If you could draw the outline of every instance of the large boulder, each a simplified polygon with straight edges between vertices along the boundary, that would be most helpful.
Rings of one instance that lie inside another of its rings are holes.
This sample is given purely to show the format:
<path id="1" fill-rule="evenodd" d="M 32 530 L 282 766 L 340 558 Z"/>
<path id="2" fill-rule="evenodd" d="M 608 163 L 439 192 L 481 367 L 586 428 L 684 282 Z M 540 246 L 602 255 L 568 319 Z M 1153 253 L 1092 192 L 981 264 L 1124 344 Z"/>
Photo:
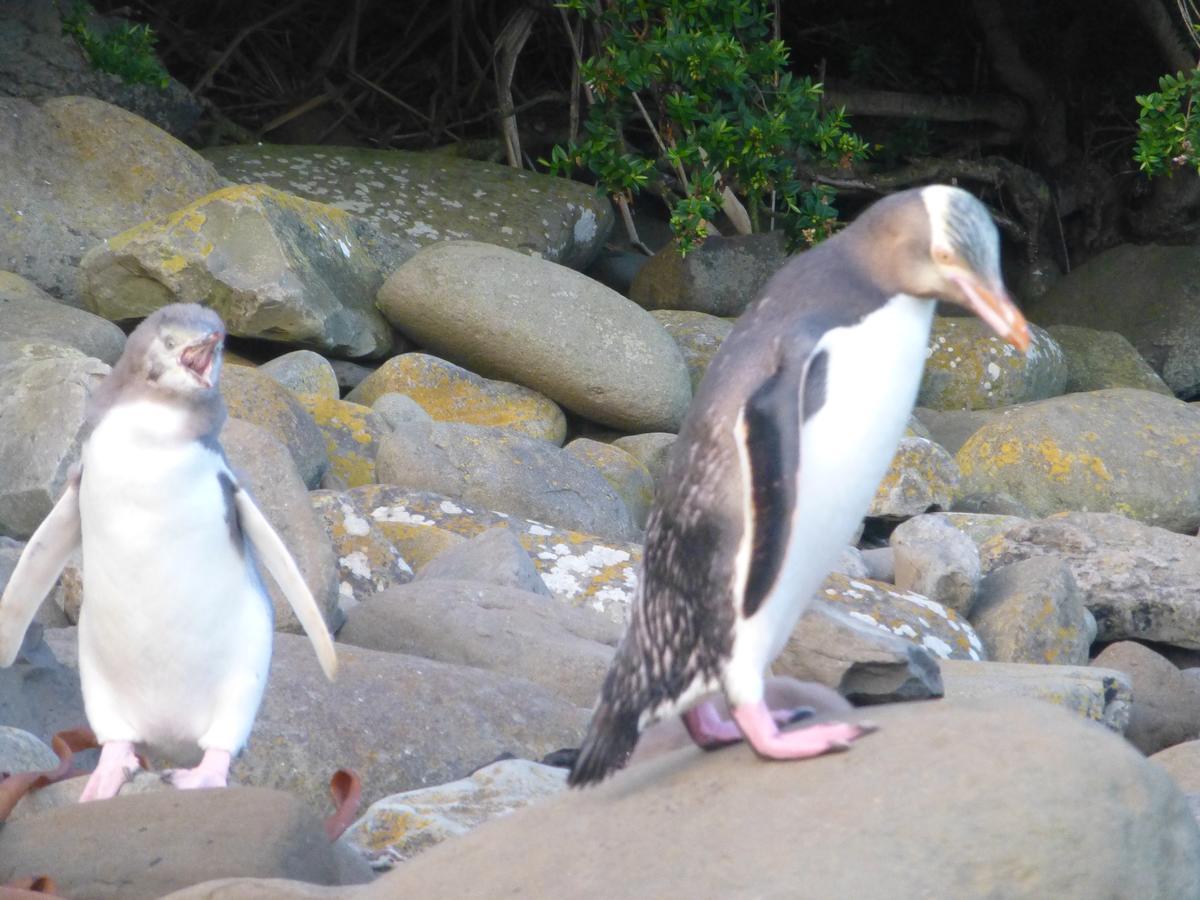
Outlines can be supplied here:
<path id="1" fill-rule="evenodd" d="M 1122 387 L 1153 391 L 1170 395 L 1172 391 L 1127 338 L 1115 331 L 1103 331 L 1076 325 L 1053 325 L 1046 329 L 1063 350 L 1067 366 L 1066 392 L 1082 392 Z"/>
<path id="2" fill-rule="evenodd" d="M 91 97 L 66 96 L 47 99 L 39 107 L 23 99 L 0 98 L 0 119 L 8 124 L 0 130 L 0 230 L 5 236 L 0 249 L 0 269 L 16 272 L 72 306 L 84 306 L 77 277 L 80 260 L 93 245 L 151 218 L 167 214 L 226 184 L 212 166 L 188 147 L 139 116 Z"/>
<path id="3" fill-rule="evenodd" d="M 996 336 L 989 326 L 974 317 L 939 318 L 935 318 L 930 340 L 930 352 L 925 367 L 917 404 L 935 409 L 976 409 L 993 408 L 1056 396 L 1063 392 L 1067 379 L 1067 366 L 1063 352 L 1055 340 L 1041 328 L 1030 325 L 1031 343 L 1027 353 L 1021 353 L 1006 341 Z"/>
<path id="4" fill-rule="evenodd" d="M 1029 306 L 1027 312 L 1033 319 L 1045 325 L 1068 324 L 1118 332 L 1127 338 L 1175 393 L 1188 398 L 1200 395 L 1200 249 L 1190 246 L 1124 245 L 1100 253 L 1057 282 L 1046 294 Z"/>
<path id="5" fill-rule="evenodd" d="M 116 363 L 124 349 L 125 335 L 116 325 L 100 317 L 57 301 L 36 285 L 16 273 L 0 271 L 0 334 L 5 342 L 49 343 L 72 347 L 86 356 L 96 358 L 111 366 Z"/>
<path id="6" fill-rule="evenodd" d="M 392 430 L 387 421 L 369 407 L 339 399 L 313 394 L 299 394 L 294 398 L 306 412 L 323 436 L 329 465 L 320 483 L 324 486 L 343 490 L 377 482 L 375 459 L 381 439 Z"/>
<path id="7" fill-rule="evenodd" d="M 232 335 L 298 344 L 348 357 L 381 356 L 391 348 L 392 334 L 372 302 L 383 277 L 362 242 L 359 223 L 340 209 L 294 197 L 261 185 L 226 187 L 179 209 L 112 236 L 83 258 L 84 294 L 89 308 L 109 319 L 123 321 L 145 317 L 159 307 L 174 302 L 199 302 L 218 310 Z"/>
<path id="8" fill-rule="evenodd" d="M 727 319 L 701 312 L 685 310 L 657 309 L 650 313 L 661 323 L 679 347 L 689 371 L 693 392 L 698 388 L 708 367 L 724 340 L 732 330 L 733 324 Z"/>
<path id="9" fill-rule="evenodd" d="M 390 322 L 428 350 L 484 375 L 521 384 L 538 391 L 585 418 L 626 431 L 672 431 L 678 428 L 691 397 L 689 374 L 676 344 L 652 315 L 615 292 L 571 270 L 489 244 L 455 240 L 425 248 L 389 277 L 378 295 L 378 305 Z"/>
<path id="10" fill-rule="evenodd" d="M 1038 517 L 1065 510 L 1116 512 L 1172 530 L 1194 533 L 1200 525 L 1200 409 L 1158 393 L 1129 389 L 1111 389 L 1055 398 L 992 414 L 993 418 L 966 441 L 955 456 L 962 474 L 961 493 L 1010 493 Z"/>
<path id="11" fill-rule="evenodd" d="M 897 451 L 875 493 L 867 515 L 876 517 L 905 518 L 922 514 L 932 509 L 949 509 L 959 489 L 959 471 L 954 459 L 944 448 L 930 440 L 917 436 L 906 436 L 901 438 Z"/>
<path id="12" fill-rule="evenodd" d="M 1183 675 L 1170 661 L 1142 644 L 1132 641 L 1120 641 L 1105 648 L 1093 661 L 1094 666 L 1118 671 L 1127 675 L 1133 684 L 1133 700 L 1130 719 L 1125 732 L 1127 739 L 1143 753 L 1149 755 L 1172 746 L 1200 737 L 1200 683 Z"/>
<path id="13" fill-rule="evenodd" d="M 710 754 L 690 748 L 632 768 L 596 789 L 554 797 L 429 850 L 363 889 L 363 896 L 614 896 L 789 896 L 875 898 L 1024 896 L 1084 900 L 1100 897 L 1190 897 L 1200 895 L 1200 832 L 1183 796 L 1166 775 L 1113 735 L 1043 704 L 1010 701 L 983 705 L 905 704 L 870 711 L 882 729 L 846 752 L 790 765 L 761 761 L 744 745 Z"/>
<path id="14" fill-rule="evenodd" d="M 464 239 L 486 241 L 576 268 L 585 268 L 606 240 L 614 221 L 611 203 L 587 185 L 500 165 L 439 154 L 346 147 L 255 144 L 210 148 L 203 152 L 222 174 L 236 182 L 261 183 L 358 214 L 379 230 L 418 247 L 439 241 Z"/>

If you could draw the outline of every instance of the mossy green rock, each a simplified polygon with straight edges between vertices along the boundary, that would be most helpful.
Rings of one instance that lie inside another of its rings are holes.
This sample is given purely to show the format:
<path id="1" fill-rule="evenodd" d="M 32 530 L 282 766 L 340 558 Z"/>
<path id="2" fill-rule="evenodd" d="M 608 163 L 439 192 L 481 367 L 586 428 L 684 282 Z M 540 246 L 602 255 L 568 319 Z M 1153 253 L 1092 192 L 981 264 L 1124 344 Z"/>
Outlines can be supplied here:
<path id="1" fill-rule="evenodd" d="M 361 226 L 341 209 L 301 199 L 259 184 L 221 189 L 169 214 L 120 233 L 88 252 L 81 264 L 88 308 L 113 321 L 138 319 L 171 302 L 198 302 L 216 309 L 232 335 L 303 345 L 349 358 L 382 355 L 393 345 L 391 331 L 372 303 L 383 276 L 358 237 Z"/>
<path id="2" fill-rule="evenodd" d="M 694 394 L 721 344 L 733 328 L 732 322 L 726 319 L 700 312 L 685 310 L 652 310 L 651 315 L 661 323 L 679 347 L 687 366 Z"/>
<path id="3" fill-rule="evenodd" d="M 928 357 L 917 401 L 920 406 L 943 410 L 966 409 L 987 409 L 1056 396 L 1063 393 L 1067 380 L 1066 360 L 1061 349 L 1049 334 L 1036 326 L 1030 326 L 1031 345 L 1024 355 L 994 333 L 985 323 L 973 317 L 954 318 L 939 317 L 934 320 Z"/>
<path id="4" fill-rule="evenodd" d="M 566 436 L 566 421 L 562 410 L 552 401 L 538 392 L 513 383 L 488 379 L 439 358 L 421 353 L 407 353 L 392 357 L 368 376 L 346 396 L 348 400 L 371 406 L 381 396 L 388 393 L 404 394 L 416 401 L 434 420 L 512 429 L 521 433 L 560 445 Z"/>
<path id="5" fill-rule="evenodd" d="M 1040 517 L 1064 510 L 1122 513 L 1128 517 L 1175 531 L 1194 533 L 1200 524 L 1200 409 L 1158 393 L 1129 389 L 1112 389 L 1064 396 L 999 412 L 961 447 L 956 458 L 962 474 L 961 493 L 1008 493 Z"/>
<path id="6" fill-rule="evenodd" d="M 1112 331 L 1100 331 L 1090 328 L 1071 325 L 1053 325 L 1046 329 L 1062 348 L 1067 362 L 1068 376 L 1065 390 L 1070 393 L 1123 387 L 1141 389 L 1171 395 L 1172 391 L 1131 343 L 1122 335 Z"/>
<path id="7" fill-rule="evenodd" d="M 612 229 L 614 217 L 609 200 L 587 185 L 509 167 L 441 154 L 345 147 L 254 144 L 205 149 L 204 154 L 223 175 L 239 183 L 259 182 L 361 215 L 376 228 L 419 247 L 444 240 L 483 240 L 580 269 L 594 258 Z"/>

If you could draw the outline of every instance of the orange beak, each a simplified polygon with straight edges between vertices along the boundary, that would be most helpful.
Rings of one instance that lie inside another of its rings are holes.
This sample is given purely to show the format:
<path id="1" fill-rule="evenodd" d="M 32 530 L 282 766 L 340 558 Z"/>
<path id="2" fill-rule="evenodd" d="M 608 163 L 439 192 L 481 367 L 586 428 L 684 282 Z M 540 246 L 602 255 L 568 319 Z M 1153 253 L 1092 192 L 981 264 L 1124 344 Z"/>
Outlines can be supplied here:
<path id="1" fill-rule="evenodd" d="M 978 279 L 970 275 L 964 274 L 951 276 L 952 280 L 962 289 L 967 298 L 969 309 L 981 318 L 1000 337 L 1006 340 L 1023 353 L 1027 351 L 1031 341 L 1027 322 L 1002 285 L 986 286 Z"/>

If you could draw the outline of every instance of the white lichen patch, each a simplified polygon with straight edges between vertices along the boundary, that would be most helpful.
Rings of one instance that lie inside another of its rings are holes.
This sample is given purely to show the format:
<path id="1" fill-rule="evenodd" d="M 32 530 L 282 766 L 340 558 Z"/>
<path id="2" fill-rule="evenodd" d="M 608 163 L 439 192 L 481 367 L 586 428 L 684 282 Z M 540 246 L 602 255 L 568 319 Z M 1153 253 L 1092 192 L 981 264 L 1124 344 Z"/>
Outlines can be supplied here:
<path id="1" fill-rule="evenodd" d="M 371 516 L 375 521 L 422 526 L 431 526 L 435 524 L 432 520 L 423 515 L 410 513 L 404 506 L 384 506 L 371 510 Z"/>
<path id="2" fill-rule="evenodd" d="M 370 524 L 366 519 L 354 512 L 348 512 L 344 515 L 343 526 L 348 536 L 361 537 L 367 536 L 370 532 Z"/>
<path id="3" fill-rule="evenodd" d="M 934 654 L 943 659 L 948 659 L 952 656 L 953 648 L 949 644 L 940 638 L 934 635 L 926 634 L 921 638 L 921 645 Z"/>
<path id="4" fill-rule="evenodd" d="M 354 551 L 338 559 L 339 566 L 355 577 L 368 581 L 371 577 L 371 567 L 367 555 L 361 551 Z"/>

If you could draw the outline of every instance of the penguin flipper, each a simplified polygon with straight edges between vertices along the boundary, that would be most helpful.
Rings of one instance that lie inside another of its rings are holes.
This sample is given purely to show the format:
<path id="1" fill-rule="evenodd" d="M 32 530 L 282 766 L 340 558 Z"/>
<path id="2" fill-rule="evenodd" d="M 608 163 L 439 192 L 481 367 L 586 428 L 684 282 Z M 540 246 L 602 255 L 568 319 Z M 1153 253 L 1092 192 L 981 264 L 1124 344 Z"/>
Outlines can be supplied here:
<path id="1" fill-rule="evenodd" d="M 294 559 L 279 536 L 246 490 L 237 485 L 234 495 L 239 524 L 266 569 L 279 585 L 310 640 L 325 674 L 332 682 L 337 672 L 336 651 L 323 616 L 301 574 Z"/>
<path id="2" fill-rule="evenodd" d="M 33 535 L 24 549 L 0 599 L 0 667 L 8 667 L 15 661 L 25 633 L 40 605 L 54 584 L 71 555 L 81 542 L 81 529 L 79 505 L 79 477 L 77 472 L 69 481 L 63 494 Z"/>

